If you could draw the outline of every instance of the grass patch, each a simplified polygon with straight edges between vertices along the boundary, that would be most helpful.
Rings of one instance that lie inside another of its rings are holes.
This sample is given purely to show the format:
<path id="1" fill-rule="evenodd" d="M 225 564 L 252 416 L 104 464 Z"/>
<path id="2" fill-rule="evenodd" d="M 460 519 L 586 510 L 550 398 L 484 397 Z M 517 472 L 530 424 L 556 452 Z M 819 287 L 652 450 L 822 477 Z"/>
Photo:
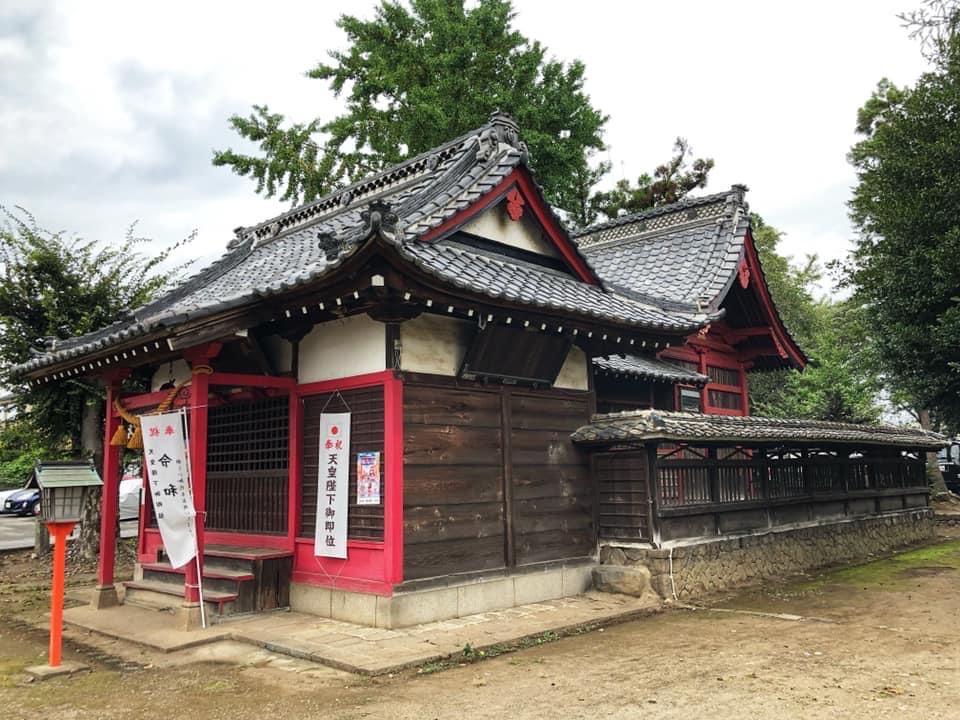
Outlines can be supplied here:
<path id="1" fill-rule="evenodd" d="M 0 659 L 0 688 L 6 688 L 14 686 L 17 682 L 18 678 L 23 672 L 26 667 L 32 663 L 29 660 L 17 658 L 19 659 Z"/>
<path id="2" fill-rule="evenodd" d="M 812 581 L 794 587 L 801 591 L 814 591 L 831 584 L 840 584 L 866 586 L 899 586 L 917 576 L 929 575 L 960 570 L 960 539 L 924 547 L 902 553 L 892 557 L 826 573 Z"/>

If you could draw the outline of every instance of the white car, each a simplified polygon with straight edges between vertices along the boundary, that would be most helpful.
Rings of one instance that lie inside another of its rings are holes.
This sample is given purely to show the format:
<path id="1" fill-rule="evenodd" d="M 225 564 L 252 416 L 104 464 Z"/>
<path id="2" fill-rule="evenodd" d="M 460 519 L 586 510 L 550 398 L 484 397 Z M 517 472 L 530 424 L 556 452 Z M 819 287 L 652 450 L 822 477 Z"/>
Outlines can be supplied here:
<path id="1" fill-rule="evenodd" d="M 139 517 L 141 502 L 141 494 L 143 482 L 140 477 L 126 475 L 120 482 L 119 491 L 119 520 L 135 519 Z"/>

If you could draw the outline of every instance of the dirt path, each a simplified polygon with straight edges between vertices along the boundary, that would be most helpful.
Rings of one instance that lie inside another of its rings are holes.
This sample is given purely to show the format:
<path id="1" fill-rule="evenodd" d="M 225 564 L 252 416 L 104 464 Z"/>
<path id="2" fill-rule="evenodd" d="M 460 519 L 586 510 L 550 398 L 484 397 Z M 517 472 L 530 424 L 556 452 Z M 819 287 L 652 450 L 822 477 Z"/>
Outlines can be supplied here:
<path id="1" fill-rule="evenodd" d="M 145 654 L 130 658 L 128 648 L 114 647 L 116 653 L 137 661 L 145 669 L 118 671 L 108 661 L 96 660 L 94 673 L 33 685 L 23 683 L 19 668 L 43 658 L 43 635 L 0 622 L 0 706 L 3 718 L 250 718 L 280 720 L 287 718 L 511 718 L 738 718 L 957 718 L 960 712 L 960 541 L 955 540 L 885 561 L 817 578 L 801 584 L 777 586 L 727 599 L 711 610 L 679 610 L 442 672 L 369 680 L 244 648 L 225 647 L 203 657 L 218 661 L 178 665 L 175 658 Z M 817 619 L 781 619 L 771 614 Z M 111 648 L 99 648 L 109 660 Z"/>

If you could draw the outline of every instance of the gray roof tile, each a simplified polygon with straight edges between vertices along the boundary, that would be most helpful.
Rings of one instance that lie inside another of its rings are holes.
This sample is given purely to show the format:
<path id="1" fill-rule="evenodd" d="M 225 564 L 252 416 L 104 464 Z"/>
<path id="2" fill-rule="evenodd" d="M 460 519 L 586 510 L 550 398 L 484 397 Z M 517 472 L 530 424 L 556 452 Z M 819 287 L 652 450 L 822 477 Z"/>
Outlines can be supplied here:
<path id="1" fill-rule="evenodd" d="M 787 419 L 752 416 L 724 416 L 652 410 L 594 415 L 591 423 L 576 430 L 571 436 L 577 444 L 604 445 L 652 441 L 696 441 L 718 443 L 840 443 L 935 449 L 945 446 L 947 442 L 943 436 L 932 432 L 888 425 L 871 425 L 820 421 L 805 419 Z"/>
<path id="2" fill-rule="evenodd" d="M 388 203 L 399 219 L 396 244 L 403 257 L 446 282 L 495 298 L 504 298 L 533 307 L 558 309 L 583 317 L 593 317 L 639 328 L 683 332 L 695 330 L 715 317 L 688 304 L 677 308 L 584 283 L 572 276 L 501 256 L 497 259 L 445 241 L 422 242 L 418 239 L 476 201 L 526 161 L 526 151 L 509 122 L 497 117 L 486 126 L 335 193 L 239 232 L 223 257 L 160 298 L 131 312 L 129 318 L 87 335 L 59 341 L 51 352 L 37 357 L 16 369 L 27 373 L 73 357 L 82 357 L 136 337 L 165 333 L 189 319 L 196 319 L 241 306 L 308 284 L 334 271 L 367 238 L 362 214 L 374 199 Z M 317 239 L 328 233 L 344 248 L 331 260 Z"/>
<path id="3" fill-rule="evenodd" d="M 680 202 L 612 220 L 576 233 L 576 241 L 599 275 L 610 285 L 655 302 L 679 303 L 716 309 L 732 283 L 744 251 L 744 239 L 749 228 L 749 211 L 743 197 L 746 188 L 734 186 L 730 191 L 699 198 L 686 198 Z"/>
<path id="4" fill-rule="evenodd" d="M 610 376 L 624 376 L 670 382 L 677 382 L 698 385 L 703 385 L 710 381 L 708 377 L 696 372 L 691 371 L 665 360 L 660 360 L 653 357 L 629 355 L 612 355 L 608 357 L 593 357 L 593 365 L 597 371 Z"/>

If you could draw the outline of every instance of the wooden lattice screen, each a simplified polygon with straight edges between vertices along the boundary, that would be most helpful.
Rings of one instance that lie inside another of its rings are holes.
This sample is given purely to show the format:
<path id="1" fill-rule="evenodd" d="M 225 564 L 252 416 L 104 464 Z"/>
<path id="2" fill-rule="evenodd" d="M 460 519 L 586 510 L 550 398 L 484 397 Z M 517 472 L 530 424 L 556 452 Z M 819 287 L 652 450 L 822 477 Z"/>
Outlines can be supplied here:
<path id="1" fill-rule="evenodd" d="M 287 530 L 288 506 L 288 454 L 289 426 L 287 397 L 273 397 L 253 401 L 230 403 L 210 408 L 208 420 L 207 475 L 206 505 L 208 529 L 263 534 L 285 534 Z"/>
<path id="2" fill-rule="evenodd" d="M 339 397 L 330 398 L 329 394 L 309 396 L 303 399 L 303 425 L 301 503 L 301 536 L 313 538 L 315 530 L 317 495 L 317 482 L 319 470 L 319 441 L 320 415 L 326 405 L 328 412 L 351 412 L 351 440 L 349 468 L 349 507 L 348 538 L 381 541 L 384 536 L 384 480 L 386 469 L 384 454 L 384 391 L 382 385 L 369 388 L 343 391 Z M 357 505 L 356 470 L 358 452 L 381 452 L 381 503 L 377 505 Z"/>

